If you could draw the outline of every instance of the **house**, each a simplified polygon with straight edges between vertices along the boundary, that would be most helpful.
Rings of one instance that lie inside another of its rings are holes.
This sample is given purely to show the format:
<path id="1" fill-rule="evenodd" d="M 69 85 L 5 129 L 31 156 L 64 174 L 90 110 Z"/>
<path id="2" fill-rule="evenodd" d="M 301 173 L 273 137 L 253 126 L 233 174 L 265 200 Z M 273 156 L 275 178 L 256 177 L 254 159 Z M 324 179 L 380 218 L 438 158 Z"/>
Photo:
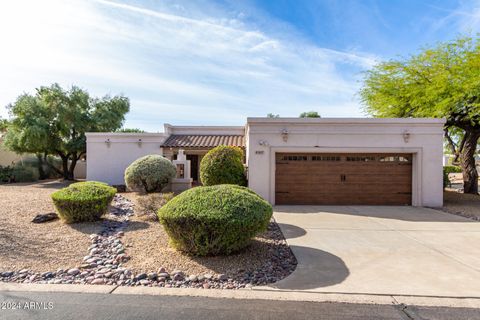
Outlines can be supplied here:
<path id="1" fill-rule="evenodd" d="M 213 147 L 220 145 L 231 145 L 244 148 L 249 187 L 273 204 L 364 205 L 406 205 L 440 207 L 443 202 L 442 173 L 443 149 L 443 119 L 321 118 L 248 118 L 245 126 L 238 127 L 228 126 L 173 126 L 166 123 L 163 133 L 87 133 L 87 179 L 103 181 L 112 184 L 123 184 L 123 174 L 126 167 L 137 158 L 149 154 L 160 154 L 173 160 L 180 149 L 184 150 L 191 163 L 192 178 L 198 183 L 199 164 L 204 154 Z"/>

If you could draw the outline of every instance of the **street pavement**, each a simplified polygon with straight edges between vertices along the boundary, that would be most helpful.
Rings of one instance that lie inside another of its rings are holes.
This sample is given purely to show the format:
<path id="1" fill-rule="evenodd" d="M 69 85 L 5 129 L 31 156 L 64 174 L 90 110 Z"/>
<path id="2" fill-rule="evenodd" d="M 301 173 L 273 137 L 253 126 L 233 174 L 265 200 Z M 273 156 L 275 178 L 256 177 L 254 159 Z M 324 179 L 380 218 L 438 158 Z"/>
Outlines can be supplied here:
<path id="1" fill-rule="evenodd" d="M 421 320 L 433 319 L 438 320 L 464 319 L 473 320 L 480 319 L 480 309 L 440 307 L 424 307 L 397 305 L 352 304 L 340 303 L 237 299 L 194 297 L 108 294 L 76 293 L 54 292 L 49 293 L 41 292 L 18 292 L 0 291 L 0 319 L 4 320 L 23 319 L 65 320 L 70 319 L 92 320 L 113 319 L 117 320 L 168 319 L 272 319 L 280 320 L 285 319 L 356 319 L 374 320 L 378 319 Z M 13 306 L 18 309 L 12 310 Z"/>

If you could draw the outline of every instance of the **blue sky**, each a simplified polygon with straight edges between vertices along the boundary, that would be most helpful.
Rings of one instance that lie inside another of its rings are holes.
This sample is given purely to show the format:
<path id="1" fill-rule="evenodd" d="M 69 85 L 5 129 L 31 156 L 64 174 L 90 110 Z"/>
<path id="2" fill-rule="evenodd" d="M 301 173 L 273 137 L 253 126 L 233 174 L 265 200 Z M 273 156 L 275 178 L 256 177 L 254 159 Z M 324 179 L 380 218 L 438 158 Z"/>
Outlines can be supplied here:
<path id="1" fill-rule="evenodd" d="M 394 0 L 271 0 L 166 1 L 90 0 L 0 1 L 0 116 L 7 116 L 5 106 L 23 92 L 33 93 L 36 87 L 57 82 L 64 86 L 75 84 L 87 89 L 92 95 L 123 94 L 131 98 L 131 111 L 127 116 L 126 127 L 137 127 L 153 132 L 162 130 L 162 123 L 202 125 L 243 125 L 247 116 L 264 116 L 269 112 L 287 116 L 296 116 L 303 111 L 315 110 L 325 117 L 355 117 L 364 116 L 356 94 L 360 86 L 361 73 L 379 61 L 415 53 L 420 47 L 453 38 L 460 34 L 474 34 L 480 31 L 480 0 L 460 1 Z"/>

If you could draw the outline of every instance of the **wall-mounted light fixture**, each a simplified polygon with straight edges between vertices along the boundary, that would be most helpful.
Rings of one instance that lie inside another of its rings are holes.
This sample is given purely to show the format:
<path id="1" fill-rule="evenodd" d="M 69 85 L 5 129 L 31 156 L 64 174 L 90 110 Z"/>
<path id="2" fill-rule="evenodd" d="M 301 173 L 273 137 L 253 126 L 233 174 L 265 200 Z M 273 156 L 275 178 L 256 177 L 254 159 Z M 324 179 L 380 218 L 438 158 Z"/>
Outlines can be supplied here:
<path id="1" fill-rule="evenodd" d="M 105 142 L 108 148 L 110 147 L 111 143 L 110 139 L 109 138 L 105 140 Z"/>
<path id="2" fill-rule="evenodd" d="M 138 139 L 137 143 L 139 148 L 140 147 L 142 146 L 142 139 Z"/>
<path id="3" fill-rule="evenodd" d="M 259 140 L 258 143 L 260 146 L 267 146 L 269 145 L 268 141 L 264 140 Z"/>
<path id="4" fill-rule="evenodd" d="M 282 138 L 284 142 L 287 142 L 288 140 L 288 135 L 289 133 L 287 129 L 286 128 L 282 130 L 281 133 Z"/>
<path id="5" fill-rule="evenodd" d="M 409 134 L 408 130 L 405 130 L 403 133 L 403 138 L 405 143 L 408 143 L 410 138 L 410 132 Z"/>

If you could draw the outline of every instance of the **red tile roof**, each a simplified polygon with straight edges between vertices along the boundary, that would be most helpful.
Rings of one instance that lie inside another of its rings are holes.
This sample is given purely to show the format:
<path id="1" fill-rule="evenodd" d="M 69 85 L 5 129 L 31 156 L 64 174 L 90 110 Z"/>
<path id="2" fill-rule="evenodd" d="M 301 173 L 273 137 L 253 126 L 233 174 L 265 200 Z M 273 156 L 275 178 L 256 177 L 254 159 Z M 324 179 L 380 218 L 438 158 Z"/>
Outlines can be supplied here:
<path id="1" fill-rule="evenodd" d="M 170 135 L 167 139 L 162 145 L 162 147 L 174 147 L 178 148 L 182 147 L 193 148 L 210 148 L 222 145 L 235 146 L 245 148 L 244 135 Z"/>

